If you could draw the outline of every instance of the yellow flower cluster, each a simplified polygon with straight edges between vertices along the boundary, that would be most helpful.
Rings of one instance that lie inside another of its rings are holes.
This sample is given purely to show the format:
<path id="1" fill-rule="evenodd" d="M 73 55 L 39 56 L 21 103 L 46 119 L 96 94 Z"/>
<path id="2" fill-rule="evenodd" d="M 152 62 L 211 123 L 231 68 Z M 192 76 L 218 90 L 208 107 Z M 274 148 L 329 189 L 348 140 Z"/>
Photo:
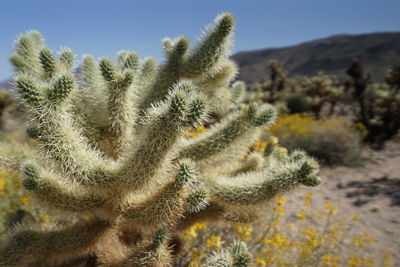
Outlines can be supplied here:
<path id="1" fill-rule="evenodd" d="M 308 127 L 316 120 L 310 116 L 304 116 L 298 113 L 291 115 L 284 115 L 279 118 L 276 123 L 271 126 L 268 131 L 273 133 L 273 135 L 277 136 L 281 136 L 285 133 L 292 133 L 298 136 L 308 136 L 312 135 L 312 128 Z"/>
<path id="2" fill-rule="evenodd" d="M 207 248 L 216 249 L 222 248 L 221 247 L 221 238 L 217 236 L 214 234 L 212 234 L 207 240 L 206 242 Z"/>
<path id="3" fill-rule="evenodd" d="M 252 238 L 253 227 L 249 224 L 239 223 L 240 224 L 236 224 L 235 228 L 238 238 L 243 241 L 251 240 Z"/>
<path id="4" fill-rule="evenodd" d="M 197 231 L 199 230 L 203 230 L 208 226 L 204 223 L 197 223 L 192 226 L 184 230 L 184 234 L 186 235 L 186 240 L 188 236 L 189 237 L 193 237 L 191 238 L 197 237 Z"/>
<path id="5" fill-rule="evenodd" d="M 271 208 L 270 216 L 264 220 L 262 224 L 254 225 L 239 223 L 233 225 L 234 236 L 225 236 L 229 229 L 219 229 L 211 226 L 207 228 L 204 224 L 196 224 L 189 228 L 185 234 L 191 237 L 187 258 L 181 262 L 184 266 L 199 267 L 203 263 L 205 255 L 221 247 L 223 242 L 230 242 L 235 239 L 241 240 L 247 243 L 253 258 L 253 267 L 280 266 L 290 266 L 294 267 L 307 266 L 334 267 L 344 266 L 351 267 L 393 266 L 393 257 L 394 251 L 386 249 L 380 252 L 382 258 L 374 257 L 379 251 L 375 249 L 376 253 L 372 253 L 378 242 L 365 231 L 358 234 L 353 234 L 352 226 L 360 220 L 359 215 L 350 215 L 347 220 L 339 219 L 338 211 L 331 201 L 326 201 L 322 209 L 317 209 L 313 204 L 313 192 L 307 192 L 303 199 L 303 209 L 297 213 L 297 216 L 284 216 L 286 199 L 282 196 L 276 198 L 274 204 Z M 343 249 L 343 244 L 351 242 L 352 246 Z M 199 234 L 200 229 L 204 232 Z M 204 239 L 203 235 L 209 237 Z"/>
<path id="6" fill-rule="evenodd" d="M 279 118 L 275 124 L 265 130 L 265 134 L 261 139 L 266 140 L 267 136 L 272 135 L 278 137 L 281 143 L 285 147 L 290 151 L 296 149 L 301 149 L 313 155 L 317 155 L 320 160 L 328 162 L 330 164 L 356 164 L 359 159 L 360 155 L 362 136 L 361 132 L 352 124 L 349 121 L 342 118 L 330 118 L 318 120 L 310 116 L 299 114 L 293 114 L 291 115 L 284 115 Z"/>
<path id="7" fill-rule="evenodd" d="M 199 128 L 191 128 L 187 130 L 185 136 L 188 138 L 192 138 L 196 137 L 200 135 L 206 131 L 206 127 L 202 126 L 197 127 Z"/>
<path id="8" fill-rule="evenodd" d="M 253 145 L 252 149 L 255 151 L 264 151 L 266 147 L 267 144 L 264 142 L 260 140 L 257 140 L 255 144 Z"/>

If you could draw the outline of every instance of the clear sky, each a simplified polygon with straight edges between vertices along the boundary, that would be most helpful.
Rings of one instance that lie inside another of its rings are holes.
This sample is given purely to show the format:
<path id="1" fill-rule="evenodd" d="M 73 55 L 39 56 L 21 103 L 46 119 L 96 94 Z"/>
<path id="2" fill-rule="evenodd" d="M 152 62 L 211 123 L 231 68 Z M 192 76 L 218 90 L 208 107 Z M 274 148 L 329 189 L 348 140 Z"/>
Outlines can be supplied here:
<path id="1" fill-rule="evenodd" d="M 400 31 L 400 0 L 196 0 L 149 0 L 143 1 L 121 0 L 0 0 L 0 80 L 8 78 L 12 73 L 12 69 L 8 62 L 8 56 L 12 53 L 13 42 L 17 35 L 32 29 L 42 32 L 48 45 L 56 50 L 64 46 L 74 49 L 79 61 L 82 54 L 91 54 L 97 57 L 109 56 L 113 58 L 120 49 L 136 50 L 144 57 L 152 56 L 159 60 L 163 60 L 159 41 L 165 37 L 188 36 L 192 42 L 196 40 L 204 26 L 211 23 L 216 15 L 222 12 L 232 12 L 237 19 L 234 52 L 261 48 L 286 46 L 335 34 L 346 33 L 362 33 L 386 31 Z"/>

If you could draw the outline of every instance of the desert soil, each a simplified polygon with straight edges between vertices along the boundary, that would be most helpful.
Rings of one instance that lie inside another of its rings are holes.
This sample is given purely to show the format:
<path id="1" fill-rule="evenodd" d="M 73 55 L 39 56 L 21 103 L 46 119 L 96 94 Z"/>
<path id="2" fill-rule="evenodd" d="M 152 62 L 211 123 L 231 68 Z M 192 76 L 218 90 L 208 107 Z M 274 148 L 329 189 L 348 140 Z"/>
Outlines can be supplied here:
<path id="1" fill-rule="evenodd" d="M 319 187 L 315 189 L 313 199 L 314 203 L 323 203 L 328 199 L 337 207 L 338 211 L 337 216 L 350 217 L 356 215 L 360 217 L 360 221 L 353 226 L 353 233 L 366 231 L 371 236 L 377 240 L 376 246 L 382 248 L 390 248 L 394 250 L 395 262 L 393 266 L 400 266 L 400 141 L 390 141 L 382 152 L 367 150 L 363 152 L 363 162 L 362 166 L 354 168 L 341 166 L 339 167 L 322 167 L 320 174 L 323 181 Z M 296 192 L 294 196 L 290 197 L 286 206 L 293 215 L 304 202 L 298 198 L 304 197 L 305 192 L 311 191 L 308 188 L 302 188 Z"/>

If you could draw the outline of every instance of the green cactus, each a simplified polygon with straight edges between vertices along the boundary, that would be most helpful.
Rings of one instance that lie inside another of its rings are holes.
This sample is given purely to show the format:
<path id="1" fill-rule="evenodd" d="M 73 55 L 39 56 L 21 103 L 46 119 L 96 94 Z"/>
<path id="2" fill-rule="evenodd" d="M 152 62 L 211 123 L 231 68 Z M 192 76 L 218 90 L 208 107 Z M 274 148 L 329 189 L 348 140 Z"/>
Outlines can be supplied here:
<path id="1" fill-rule="evenodd" d="M 321 113 L 324 105 L 329 104 L 330 108 L 329 115 L 333 115 L 335 107 L 338 101 L 340 101 L 344 94 L 344 87 L 340 85 L 338 79 L 334 76 L 327 75 L 323 72 L 320 72 L 316 75 L 311 77 L 302 77 L 299 81 L 299 85 L 301 88 L 301 94 L 305 99 L 312 112 L 317 119 L 321 118 Z"/>
<path id="2" fill-rule="evenodd" d="M 256 100 L 274 104 L 283 112 L 297 113 L 310 112 L 315 115 L 316 118 L 320 118 L 323 107 L 329 104 L 330 108 L 328 114 L 329 116 L 333 115 L 337 101 L 340 101 L 344 94 L 344 88 L 340 84 L 338 80 L 335 76 L 330 76 L 321 71 L 317 75 L 309 77 L 301 77 L 289 78 L 287 72 L 278 61 L 274 60 L 269 62 L 270 74 L 270 80 L 256 84 L 252 89 L 247 96 L 247 101 L 250 102 Z"/>
<path id="3" fill-rule="evenodd" d="M 257 100 L 262 100 L 263 102 L 274 103 L 281 101 L 284 95 L 284 92 L 288 90 L 288 88 L 292 87 L 291 82 L 288 76 L 287 72 L 280 63 L 276 60 L 272 60 L 268 62 L 269 72 L 269 81 L 263 81 L 254 85 L 251 91 L 247 96 L 248 100 L 252 101 Z"/>
<path id="4" fill-rule="evenodd" d="M 208 256 L 204 264 L 204 267 L 248 267 L 251 261 L 251 258 L 247 251 L 247 248 L 245 244 L 241 242 L 235 242 L 230 248 L 226 249 L 222 249 Z"/>
<path id="5" fill-rule="evenodd" d="M 355 59 L 350 66 L 347 72 L 351 79 L 351 84 L 354 88 L 356 100 L 358 100 L 360 106 L 357 120 L 363 124 L 366 127 L 367 131 L 364 141 L 371 143 L 377 148 L 382 148 L 385 142 L 397 134 L 400 127 L 400 119 L 398 115 L 400 111 L 400 84 L 399 80 L 400 68 L 400 61 L 398 61 L 386 72 L 386 83 L 373 83 L 368 82 L 368 77 L 363 73 L 361 63 Z"/>
<path id="6" fill-rule="evenodd" d="M 240 104 L 245 86 L 241 83 L 230 84 L 237 72 L 237 66 L 228 59 L 228 49 L 232 38 L 234 19 L 230 13 L 218 16 L 213 27 L 209 28 L 194 50 L 189 50 L 189 43 L 185 37 L 174 40 L 163 40 L 166 62 L 158 66 L 152 58 L 142 62 L 135 52 L 122 51 L 115 62 L 105 58 L 98 63 L 90 56 L 85 56 L 78 74 L 72 72 L 74 56 L 70 50 L 64 50 L 58 58 L 44 45 L 41 36 L 35 31 L 20 37 L 11 60 L 16 70 L 15 85 L 20 96 L 29 108 L 30 133 L 41 143 L 41 155 L 22 163 L 24 189 L 42 205 L 73 217 L 75 222 L 56 225 L 52 228 L 29 226 L 22 226 L 11 231 L 10 238 L 0 245 L 0 266 L 72 266 L 77 259 L 95 260 L 95 266 L 170 266 L 174 259 L 170 249 L 171 236 L 197 222 L 208 220 L 249 222 L 259 217 L 265 203 L 275 196 L 290 191 L 299 185 L 316 186 L 321 181 L 316 175 L 318 167 L 314 160 L 305 156 L 279 154 L 271 150 L 266 154 L 251 152 L 250 148 L 258 137 L 260 129 L 273 123 L 277 114 L 271 105 Z M 250 259 L 243 244 L 235 243 L 232 248 L 211 256 L 205 266 L 248 266 Z M 206 123 L 210 126 L 205 133 L 195 138 L 185 138 L 187 131 Z"/>

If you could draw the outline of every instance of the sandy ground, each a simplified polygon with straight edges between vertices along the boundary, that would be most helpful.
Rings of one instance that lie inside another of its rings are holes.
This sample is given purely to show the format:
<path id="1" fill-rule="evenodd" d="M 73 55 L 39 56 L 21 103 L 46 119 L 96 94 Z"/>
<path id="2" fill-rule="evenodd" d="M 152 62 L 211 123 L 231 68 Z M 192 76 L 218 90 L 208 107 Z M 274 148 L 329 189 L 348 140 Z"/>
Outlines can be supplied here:
<path id="1" fill-rule="evenodd" d="M 384 248 L 392 248 L 395 252 L 395 264 L 392 266 L 400 266 L 400 142 L 397 141 L 388 143 L 385 149 L 379 152 L 373 151 L 364 152 L 363 159 L 363 166 L 355 168 L 345 167 L 322 167 L 320 175 L 323 179 L 322 183 L 314 192 L 313 201 L 317 203 L 323 203 L 329 199 L 338 209 L 338 216 L 347 217 L 357 215 L 360 217 L 360 221 L 354 225 L 353 230 L 356 232 L 366 231 L 379 242 L 375 245 Z M 289 198 L 287 208 L 293 213 L 303 204 L 299 197 L 303 197 L 305 192 L 311 191 L 307 188 L 302 188 L 296 192 L 295 196 Z"/>

